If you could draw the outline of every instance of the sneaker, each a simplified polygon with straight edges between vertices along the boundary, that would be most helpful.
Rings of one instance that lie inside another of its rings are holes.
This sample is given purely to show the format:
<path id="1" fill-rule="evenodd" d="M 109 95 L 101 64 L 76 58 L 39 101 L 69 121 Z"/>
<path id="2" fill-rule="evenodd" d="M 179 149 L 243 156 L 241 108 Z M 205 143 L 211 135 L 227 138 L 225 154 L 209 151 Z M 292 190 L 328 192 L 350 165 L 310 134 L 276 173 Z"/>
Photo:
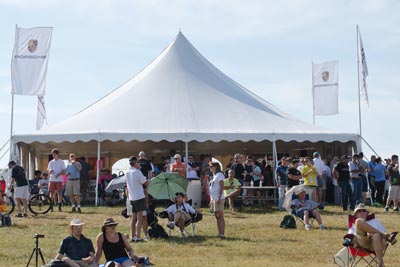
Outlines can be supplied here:
<path id="1" fill-rule="evenodd" d="M 386 206 L 384 209 L 384 212 L 388 212 L 389 211 L 389 207 Z"/>
<path id="2" fill-rule="evenodd" d="M 15 214 L 15 217 L 22 218 L 24 216 L 20 213 L 19 212 L 16 216 Z"/>
<path id="3" fill-rule="evenodd" d="M 29 216 L 25 213 L 24 212 L 23 217 L 27 217 Z"/>
<path id="4" fill-rule="evenodd" d="M 148 241 L 150 241 L 150 239 L 149 235 L 145 235 L 143 239 L 143 240 L 147 242 Z"/>
<path id="5" fill-rule="evenodd" d="M 81 208 L 79 206 L 77 210 L 78 213 L 82 213 Z"/>
<path id="6" fill-rule="evenodd" d="M 319 226 L 320 230 L 324 230 L 325 228 L 326 227 L 322 224 Z"/>
<path id="7" fill-rule="evenodd" d="M 306 224 L 305 226 L 305 230 L 309 231 L 311 228 L 309 224 Z"/>
<path id="8" fill-rule="evenodd" d="M 217 235 L 217 237 L 221 239 L 225 239 L 225 236 L 223 235 L 219 235 L 221 234 Z"/>
<path id="9" fill-rule="evenodd" d="M 136 238 L 134 242 L 139 243 L 139 242 L 143 242 L 144 240 L 141 238 Z"/>
<path id="10" fill-rule="evenodd" d="M 136 238 L 137 240 L 136 236 L 135 236 L 131 238 L 130 241 L 132 243 L 136 242 Z"/>
<path id="11" fill-rule="evenodd" d="M 58 212 L 62 212 L 62 209 L 60 205 L 58 208 Z"/>
<path id="12" fill-rule="evenodd" d="M 399 211 L 398 207 L 396 207 L 392 210 L 395 211 Z"/>
<path id="13" fill-rule="evenodd" d="M 185 236 L 184 232 L 181 232 L 180 237 L 182 238 L 186 237 Z"/>
<path id="14" fill-rule="evenodd" d="M 71 213 L 75 213 L 76 212 L 76 208 L 74 207 L 72 207 Z"/>
<path id="15" fill-rule="evenodd" d="M 173 222 L 169 222 L 167 225 L 168 228 L 173 229 L 174 229 L 175 225 L 175 223 Z"/>

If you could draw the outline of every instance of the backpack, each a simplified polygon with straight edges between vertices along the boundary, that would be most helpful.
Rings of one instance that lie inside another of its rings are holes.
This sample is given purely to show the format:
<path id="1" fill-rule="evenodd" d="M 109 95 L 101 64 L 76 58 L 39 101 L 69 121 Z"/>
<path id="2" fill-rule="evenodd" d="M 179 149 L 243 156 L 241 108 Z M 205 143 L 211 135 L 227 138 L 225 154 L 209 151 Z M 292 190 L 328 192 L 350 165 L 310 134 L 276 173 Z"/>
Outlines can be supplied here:
<path id="1" fill-rule="evenodd" d="M 1 226 L 10 226 L 12 225 L 11 220 L 11 216 L 10 218 L 9 214 L 3 214 L 5 215 L 0 215 L 1 219 Z"/>
<path id="2" fill-rule="evenodd" d="M 280 224 L 280 227 L 284 229 L 295 229 L 297 228 L 295 218 L 291 215 L 285 215 L 283 219 Z"/>

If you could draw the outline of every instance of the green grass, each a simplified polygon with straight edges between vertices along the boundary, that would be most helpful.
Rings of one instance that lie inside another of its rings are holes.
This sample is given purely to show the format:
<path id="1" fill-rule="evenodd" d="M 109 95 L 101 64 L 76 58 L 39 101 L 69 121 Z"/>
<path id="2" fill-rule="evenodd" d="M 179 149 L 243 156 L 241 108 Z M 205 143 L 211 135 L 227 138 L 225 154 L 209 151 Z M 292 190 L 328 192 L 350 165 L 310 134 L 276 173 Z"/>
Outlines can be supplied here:
<path id="1" fill-rule="evenodd" d="M 317 222 L 312 231 L 305 231 L 300 223 L 297 229 L 286 230 L 279 228 L 280 221 L 286 213 L 277 212 L 268 207 L 245 208 L 234 214 L 225 212 L 226 228 L 226 240 L 221 240 L 216 237 L 217 233 L 215 218 L 209 213 L 207 209 L 203 209 L 203 220 L 196 225 L 196 237 L 179 238 L 177 234 L 168 240 L 152 240 L 148 242 L 137 244 L 133 244 L 136 254 L 149 256 L 151 261 L 158 266 L 183 266 L 187 267 L 200 266 L 258 266 L 262 267 L 269 266 L 333 266 L 332 255 L 342 248 L 342 240 L 347 230 L 347 215 L 338 206 L 327 206 L 322 213 L 324 225 L 328 228 L 323 231 L 317 229 Z M 95 243 L 95 239 L 100 230 L 103 220 L 108 217 L 112 217 L 120 223 L 116 230 L 129 234 L 129 220 L 124 218 L 120 214 L 122 207 L 83 207 L 83 214 L 71 214 L 67 212 L 55 212 L 36 217 L 22 218 L 12 217 L 13 227 L 1 227 L 0 266 L 25 266 L 35 245 L 34 233 L 44 234 L 45 238 L 39 239 L 39 246 L 47 262 L 55 256 L 61 240 L 68 235 L 66 227 L 72 218 L 79 217 L 85 224 L 83 232 Z M 383 214 L 382 209 L 370 208 L 386 226 L 389 232 L 399 230 L 399 214 L 390 212 Z M 388 248 L 385 258 L 386 266 L 400 266 L 399 253 L 400 244 Z M 165 219 L 160 219 L 160 223 L 165 227 L 166 223 Z M 29 265 L 34 267 L 34 261 Z"/>

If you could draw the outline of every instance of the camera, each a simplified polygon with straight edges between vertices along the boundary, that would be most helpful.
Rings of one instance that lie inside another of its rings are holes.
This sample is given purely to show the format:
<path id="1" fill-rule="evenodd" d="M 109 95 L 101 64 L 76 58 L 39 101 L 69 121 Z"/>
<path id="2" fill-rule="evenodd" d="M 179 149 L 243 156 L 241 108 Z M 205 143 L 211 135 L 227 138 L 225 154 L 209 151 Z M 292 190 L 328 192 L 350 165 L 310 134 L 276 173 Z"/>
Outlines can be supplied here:
<path id="1" fill-rule="evenodd" d="M 36 239 L 40 238 L 44 238 L 46 236 L 43 234 L 38 234 L 37 232 L 34 236 L 34 238 L 38 238 Z"/>

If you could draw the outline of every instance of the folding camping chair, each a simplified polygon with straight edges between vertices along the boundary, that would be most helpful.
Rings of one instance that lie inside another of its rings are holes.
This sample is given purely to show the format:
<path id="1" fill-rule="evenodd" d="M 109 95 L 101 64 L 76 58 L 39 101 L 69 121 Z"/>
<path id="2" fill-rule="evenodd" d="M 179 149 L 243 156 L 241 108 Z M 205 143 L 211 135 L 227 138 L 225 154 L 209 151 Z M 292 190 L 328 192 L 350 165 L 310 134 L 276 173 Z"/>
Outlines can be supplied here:
<path id="1" fill-rule="evenodd" d="M 363 264 L 365 263 L 367 267 L 376 266 L 377 262 L 376 256 L 375 252 L 365 248 L 361 247 L 356 241 L 353 234 L 348 234 L 344 236 L 344 240 L 343 245 L 347 248 L 348 256 L 349 260 L 347 261 L 348 265 L 347 266 L 355 267 L 356 266 L 361 266 L 358 264 Z M 357 218 L 352 215 L 348 215 L 348 226 L 350 230 L 353 227 Z M 375 218 L 375 214 L 371 214 L 367 216 L 367 221 L 371 220 Z M 389 242 L 386 242 L 385 249 L 384 247 L 383 255 L 385 255 L 386 250 L 388 246 Z"/>
<path id="2" fill-rule="evenodd" d="M 295 217 L 296 221 L 300 223 L 304 226 L 305 226 L 305 222 L 304 222 L 303 218 L 302 218 L 298 216 L 297 215 L 295 207 L 292 205 L 291 204 L 291 209 L 290 213 Z M 313 228 L 314 218 L 309 218 L 309 222 L 312 229 Z M 292 196 L 292 201 L 298 198 L 298 195 L 294 194 Z M 306 193 L 305 200 L 309 200 L 310 196 L 311 195 L 307 194 Z"/>
<path id="3" fill-rule="evenodd" d="M 185 222 L 185 225 L 184 230 L 187 235 L 195 236 L 195 232 L 196 224 L 198 221 L 202 220 L 202 214 L 197 212 L 194 214 L 190 214 L 191 218 Z M 166 210 L 164 210 L 158 214 L 158 217 L 161 218 L 168 219 L 167 222 L 167 223 L 172 219 L 168 217 L 170 216 L 169 215 Z M 175 232 L 179 233 L 179 229 L 178 225 L 174 225 L 177 226 L 174 228 Z M 168 235 L 171 236 L 172 234 L 172 229 L 168 228 Z M 191 225 L 191 231 L 186 229 L 190 227 Z M 190 204 L 191 203 L 191 199 L 187 202 Z M 173 204 L 173 203 L 171 200 L 171 204 Z"/>

